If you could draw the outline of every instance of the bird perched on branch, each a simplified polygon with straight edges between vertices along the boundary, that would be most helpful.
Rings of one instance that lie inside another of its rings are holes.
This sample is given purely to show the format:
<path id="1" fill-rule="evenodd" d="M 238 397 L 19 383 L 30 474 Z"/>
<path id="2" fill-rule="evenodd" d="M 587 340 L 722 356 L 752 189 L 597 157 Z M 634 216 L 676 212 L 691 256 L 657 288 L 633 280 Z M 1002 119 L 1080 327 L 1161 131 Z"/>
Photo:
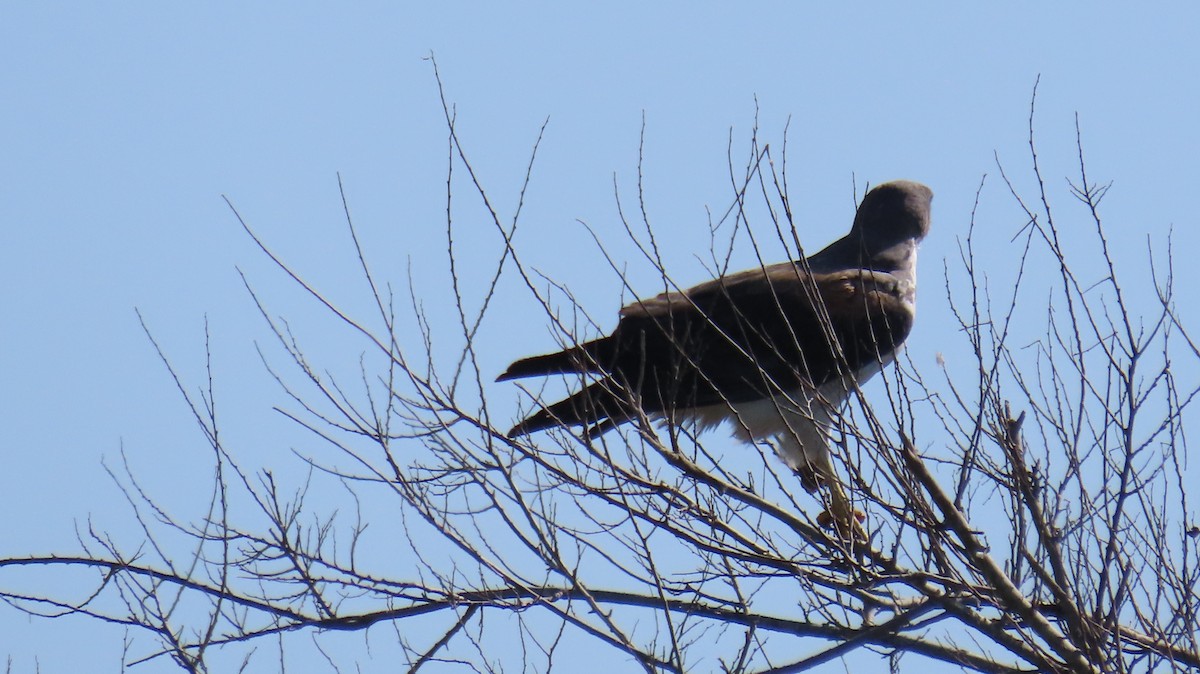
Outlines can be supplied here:
<path id="1" fill-rule="evenodd" d="M 610 335 L 554 353 L 517 360 L 497 380 L 562 373 L 594 373 L 596 380 L 565 399 L 544 408 L 513 426 L 510 438 L 557 426 L 583 425 L 594 434 L 643 414 L 672 423 L 695 423 L 701 430 L 731 419 L 737 436 L 746 442 L 773 439 L 778 453 L 811 492 L 824 483 L 830 487 L 830 513 L 836 523 L 852 523 L 855 514 L 834 475 L 825 429 L 849 392 L 888 365 L 912 328 L 915 312 L 917 245 L 929 231 L 932 191 L 923 184 L 900 180 L 877 185 L 863 198 L 848 234 L 807 259 L 781 263 L 724 276 L 682 291 L 670 292 L 623 307 L 617 327 Z"/>

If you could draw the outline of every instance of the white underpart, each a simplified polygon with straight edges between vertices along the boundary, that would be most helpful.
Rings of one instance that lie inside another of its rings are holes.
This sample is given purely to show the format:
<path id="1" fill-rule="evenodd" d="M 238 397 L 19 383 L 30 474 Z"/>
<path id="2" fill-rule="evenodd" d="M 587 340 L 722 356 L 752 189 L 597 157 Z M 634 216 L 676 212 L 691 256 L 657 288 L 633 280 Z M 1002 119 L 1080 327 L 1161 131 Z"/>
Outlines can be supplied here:
<path id="1" fill-rule="evenodd" d="M 801 388 L 776 397 L 732 403 L 722 403 L 694 408 L 684 413 L 684 420 L 695 423 L 698 431 L 710 429 L 726 421 L 731 422 L 735 436 L 748 443 L 772 440 L 776 450 L 782 460 L 795 471 L 809 467 L 828 472 L 831 468 L 827 435 L 832 426 L 832 413 L 843 405 L 856 380 L 860 386 L 892 360 L 889 356 L 883 363 L 875 362 L 859 371 L 852 382 L 848 378 L 829 382 L 816 390 Z"/>

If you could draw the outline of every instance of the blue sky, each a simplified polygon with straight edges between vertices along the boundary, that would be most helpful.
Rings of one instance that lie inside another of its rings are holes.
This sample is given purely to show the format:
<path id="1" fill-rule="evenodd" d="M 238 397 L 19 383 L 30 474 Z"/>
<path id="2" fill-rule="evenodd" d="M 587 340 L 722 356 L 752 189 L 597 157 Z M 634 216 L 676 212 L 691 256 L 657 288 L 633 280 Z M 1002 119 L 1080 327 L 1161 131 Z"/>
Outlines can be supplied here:
<path id="1" fill-rule="evenodd" d="M 133 534 L 123 499 L 101 465 L 119 466 L 122 448 L 147 487 L 181 512 L 193 512 L 207 495 L 208 458 L 193 423 L 138 324 L 135 306 L 193 385 L 203 383 L 204 319 L 208 319 L 224 418 L 248 466 L 273 466 L 293 462 L 285 422 L 269 411 L 282 395 L 263 372 L 253 345 L 269 336 L 240 282 L 238 268 L 327 350 L 332 366 L 355 366 L 358 352 L 341 352 L 312 308 L 286 286 L 241 231 L 224 195 L 277 251 L 316 284 L 353 307 L 365 299 L 343 228 L 338 173 L 376 269 L 400 286 L 411 269 L 428 306 L 443 297 L 446 137 L 429 54 L 435 54 L 473 164 L 504 212 L 511 212 L 533 141 L 549 118 L 527 200 L 521 244 L 527 261 L 573 289 L 592 315 L 614 320 L 620 288 L 578 221 L 589 224 L 636 268 L 634 253 L 620 243 L 612 179 L 631 197 L 644 118 L 648 210 L 681 282 L 703 281 L 708 215 L 730 204 L 726 147 L 742 158 L 757 109 L 761 134 L 777 145 L 788 120 L 789 172 L 807 242 L 817 247 L 840 235 L 853 214 L 853 186 L 906 177 L 930 184 L 936 193 L 934 232 L 922 250 L 922 315 L 909 347 L 915 363 L 932 363 L 947 319 L 940 267 L 955 256 L 982 178 L 996 256 L 1021 224 L 996 172 L 996 156 L 1023 189 L 1031 186 L 1026 141 L 1031 91 L 1040 75 L 1036 125 L 1044 173 L 1061 204 L 1070 205 L 1062 178 L 1076 174 L 1075 115 L 1079 115 L 1090 175 L 1115 184 L 1104 204 L 1118 251 L 1136 279 L 1144 271 L 1146 235 L 1161 243 L 1174 226 L 1180 284 L 1200 281 L 1188 257 L 1200 244 L 1189 203 L 1200 136 L 1196 4 L 1060 3 L 608 3 L 587 9 L 568 3 L 42 3 L 0 6 L 0 288 L 0 420 L 5 430 L 0 445 L 0 556 L 73 550 L 77 527 Z M 119 662 L 121 632 L 80 621 L 32 621 L 0 607 L 0 624 L 15 671 L 60 672 Z M 554 346 L 544 320 L 526 305 L 498 323 L 480 358 L 499 372 L 510 359 Z M 490 230 L 475 236 L 466 217 L 464 246 L 487 249 Z M 172 671 L 165 662 L 138 671 Z"/>

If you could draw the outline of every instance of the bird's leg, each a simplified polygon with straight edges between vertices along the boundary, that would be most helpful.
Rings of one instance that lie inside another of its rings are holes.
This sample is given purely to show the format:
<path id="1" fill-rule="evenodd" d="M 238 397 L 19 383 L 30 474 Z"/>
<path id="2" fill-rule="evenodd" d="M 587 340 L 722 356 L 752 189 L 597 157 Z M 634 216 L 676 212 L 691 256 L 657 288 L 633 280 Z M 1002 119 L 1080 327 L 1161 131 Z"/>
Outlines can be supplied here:
<path id="1" fill-rule="evenodd" d="M 848 542 L 865 542 L 868 538 L 860 522 L 865 519 L 865 515 L 854 508 L 838 479 L 835 477 L 827 481 L 829 488 L 829 508 L 818 517 L 818 521 L 823 525 L 834 529 L 842 539 Z"/>
<path id="2" fill-rule="evenodd" d="M 840 481 L 835 474 L 829 454 L 825 454 L 813 468 L 815 473 L 828 488 L 828 508 L 818 516 L 818 523 L 837 532 L 841 539 L 850 544 L 868 541 L 866 533 L 860 523 L 866 518 L 864 514 L 855 510 Z"/>
<path id="3" fill-rule="evenodd" d="M 860 524 L 865 516 L 855 511 L 835 472 L 831 456 L 832 451 L 826 434 L 830 424 L 830 407 L 828 401 L 801 396 L 795 409 L 785 410 L 785 417 L 790 433 L 781 438 L 779 450 L 797 474 L 803 487 L 811 493 L 816 493 L 821 485 L 826 485 L 829 491 L 827 509 L 818 516 L 818 522 L 821 526 L 834 529 L 843 540 L 848 542 L 866 541 L 867 537 Z M 790 419 L 786 412 L 792 413 Z"/>

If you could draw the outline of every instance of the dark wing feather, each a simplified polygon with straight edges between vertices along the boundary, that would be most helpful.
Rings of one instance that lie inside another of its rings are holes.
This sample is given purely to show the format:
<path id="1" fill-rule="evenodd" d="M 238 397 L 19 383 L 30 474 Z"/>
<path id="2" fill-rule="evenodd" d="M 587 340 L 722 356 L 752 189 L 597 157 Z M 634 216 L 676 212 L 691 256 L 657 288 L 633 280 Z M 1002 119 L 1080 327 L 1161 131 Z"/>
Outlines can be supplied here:
<path id="1" fill-rule="evenodd" d="M 606 338 L 599 340 L 568 348 L 559 352 L 520 359 L 511 364 L 495 381 L 502 381 L 531 376 L 554 374 L 596 372 L 604 372 L 605 366 L 599 359 Z"/>
<path id="2" fill-rule="evenodd" d="M 760 398 L 807 384 L 818 386 L 888 355 L 906 337 L 912 323 L 911 309 L 903 302 L 902 282 L 890 274 L 861 269 L 808 276 L 790 262 L 726 277 L 680 293 L 670 293 L 624 308 L 621 322 L 612 337 L 614 372 L 643 394 L 645 404 L 653 401 L 646 388 L 657 393 L 663 409 Z"/>
<path id="3" fill-rule="evenodd" d="M 507 432 L 509 437 L 515 437 L 540 430 L 560 426 L 585 425 L 599 424 L 609 419 L 625 421 L 637 413 L 632 397 L 609 376 L 598 381 L 592 382 L 579 391 L 558 402 L 548 406 L 521 421 Z"/>

